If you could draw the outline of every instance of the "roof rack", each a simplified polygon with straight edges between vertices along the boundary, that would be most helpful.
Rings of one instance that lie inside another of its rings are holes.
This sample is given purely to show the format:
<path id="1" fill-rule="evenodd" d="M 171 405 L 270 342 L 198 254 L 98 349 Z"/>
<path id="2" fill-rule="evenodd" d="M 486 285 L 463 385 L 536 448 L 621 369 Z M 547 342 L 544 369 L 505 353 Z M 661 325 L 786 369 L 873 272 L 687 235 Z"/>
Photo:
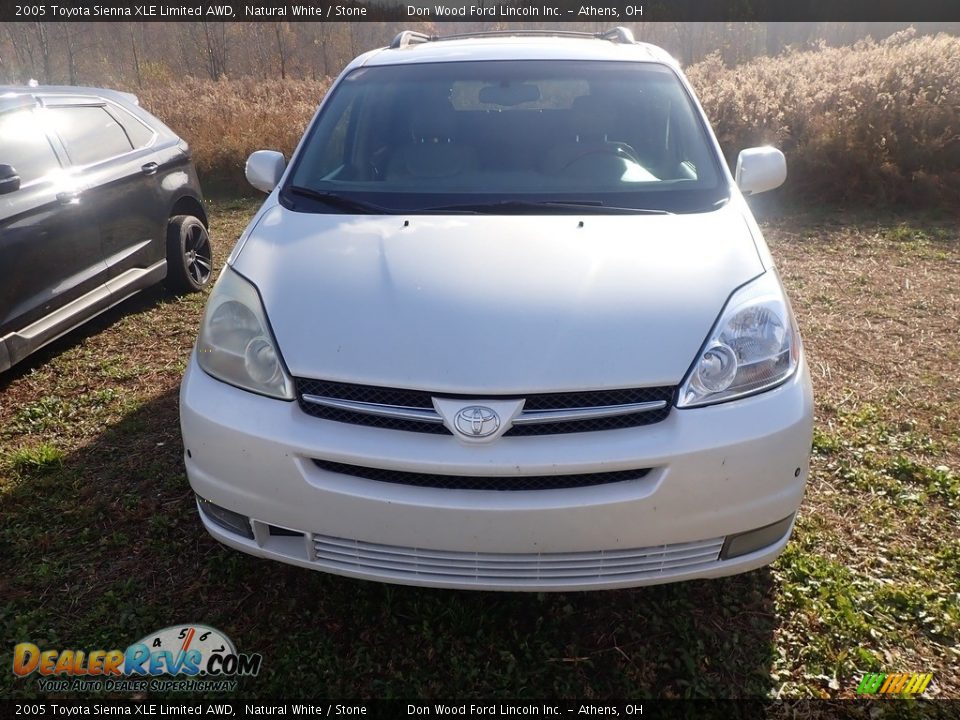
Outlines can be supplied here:
<path id="1" fill-rule="evenodd" d="M 605 31 L 594 33 L 576 31 L 556 30 L 508 30 L 461 33 L 442 36 L 425 34 L 417 31 L 405 30 L 396 35 L 390 45 L 390 49 L 401 49 L 413 45 L 431 42 L 471 38 L 525 36 L 590 38 L 607 40 L 619 44 L 634 44 L 635 40 L 631 30 L 622 26 L 618 26 Z"/>
<path id="2" fill-rule="evenodd" d="M 628 28 L 621 26 L 617 26 L 599 34 L 599 37 L 616 43 L 625 44 L 635 44 L 635 39 L 632 31 Z"/>
<path id="3" fill-rule="evenodd" d="M 390 45 L 390 49 L 400 49 L 405 48 L 411 45 L 423 43 L 438 39 L 434 36 L 430 36 L 416 31 L 404 30 L 396 35 Z"/>

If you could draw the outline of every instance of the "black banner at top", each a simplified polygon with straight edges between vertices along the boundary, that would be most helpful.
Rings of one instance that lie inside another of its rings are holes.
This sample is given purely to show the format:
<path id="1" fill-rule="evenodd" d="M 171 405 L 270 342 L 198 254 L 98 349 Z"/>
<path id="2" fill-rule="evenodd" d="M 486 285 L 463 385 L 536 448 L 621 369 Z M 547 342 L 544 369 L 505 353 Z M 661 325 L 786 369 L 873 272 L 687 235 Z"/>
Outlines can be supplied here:
<path id="1" fill-rule="evenodd" d="M 216 21 L 239 22 L 285 21 L 328 22 L 548 22 L 593 22 L 620 23 L 682 21 L 783 22 L 819 21 L 836 22 L 960 22 L 960 0 L 473 0 L 64 0 L 0 0 L 0 22 L 122 21 Z"/>
<path id="2" fill-rule="evenodd" d="M 80 716 L 138 716 L 142 718 L 193 718 L 245 720 L 249 718 L 338 718 L 342 720 L 396 720 L 404 718 L 533 718 L 574 719 L 607 717 L 668 720 L 762 720 L 769 717 L 810 717 L 868 719 L 878 717 L 900 717 L 907 709 L 895 700 L 886 702 L 870 699 L 839 701 L 807 700 L 661 700 L 657 699 L 619 700 L 561 699 L 515 700 L 379 700 L 313 699 L 298 701 L 228 698 L 224 700 L 197 700 L 190 697 L 171 699 L 76 699 L 0 700 L 0 718 L 72 718 Z M 957 701 L 914 700 L 909 706 L 909 716 L 919 720 L 956 719 Z"/>

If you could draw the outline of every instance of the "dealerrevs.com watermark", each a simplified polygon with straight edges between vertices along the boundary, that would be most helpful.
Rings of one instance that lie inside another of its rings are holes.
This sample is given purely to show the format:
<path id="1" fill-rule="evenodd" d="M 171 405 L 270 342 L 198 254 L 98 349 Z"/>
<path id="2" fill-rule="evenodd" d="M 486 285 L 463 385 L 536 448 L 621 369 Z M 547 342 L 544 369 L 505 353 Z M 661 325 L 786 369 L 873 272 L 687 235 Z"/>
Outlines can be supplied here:
<path id="1" fill-rule="evenodd" d="M 13 657 L 13 673 L 21 678 L 37 677 L 39 691 L 50 692 L 229 692 L 237 688 L 237 677 L 252 677 L 258 674 L 262 665 L 262 656 L 258 654 L 239 653 L 230 638 L 215 628 L 198 624 L 185 624 L 165 628 L 142 638 L 125 649 L 42 649 L 30 641 L 15 645 Z"/>

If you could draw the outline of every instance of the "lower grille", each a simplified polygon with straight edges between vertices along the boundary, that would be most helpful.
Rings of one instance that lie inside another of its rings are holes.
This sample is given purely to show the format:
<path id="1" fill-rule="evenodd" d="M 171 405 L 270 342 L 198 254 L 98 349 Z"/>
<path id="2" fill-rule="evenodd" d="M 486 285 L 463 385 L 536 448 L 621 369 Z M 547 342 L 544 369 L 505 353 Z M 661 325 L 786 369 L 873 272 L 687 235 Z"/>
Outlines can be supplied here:
<path id="1" fill-rule="evenodd" d="M 433 397 L 471 400 L 478 396 L 460 395 L 334 382 L 304 378 L 295 378 L 300 409 L 311 416 L 333 421 L 386 429 L 446 435 L 452 434 L 434 412 Z M 524 413 L 547 413 L 566 410 L 591 410 L 610 411 L 608 415 L 562 421 L 524 422 L 519 421 L 505 433 L 504 437 L 528 436 L 599 431 L 642 426 L 660 422 L 669 415 L 675 387 L 657 387 L 502 396 L 486 396 L 486 400 L 524 398 Z M 661 404 L 658 408 L 624 412 L 616 409 L 645 404 Z M 335 408 L 336 401 L 346 401 Z M 326 404 L 317 401 L 322 398 Z"/>
<path id="2" fill-rule="evenodd" d="M 337 569 L 356 572 L 369 572 L 381 576 L 388 574 L 400 579 L 434 580 L 438 582 L 489 583 L 505 586 L 535 583 L 589 583 L 596 580 L 627 581 L 650 579 L 670 573 L 693 571 L 718 561 L 724 538 L 640 548 L 563 553 L 485 553 L 444 551 L 379 544 L 315 534 L 312 538 L 316 561 Z"/>
<path id="3" fill-rule="evenodd" d="M 649 472 L 649 468 L 598 473 L 539 476 L 465 476 L 410 472 L 367 467 L 314 459 L 314 463 L 325 471 L 382 482 L 432 488 L 509 491 L 527 491 L 584 487 L 635 480 L 645 477 Z"/>

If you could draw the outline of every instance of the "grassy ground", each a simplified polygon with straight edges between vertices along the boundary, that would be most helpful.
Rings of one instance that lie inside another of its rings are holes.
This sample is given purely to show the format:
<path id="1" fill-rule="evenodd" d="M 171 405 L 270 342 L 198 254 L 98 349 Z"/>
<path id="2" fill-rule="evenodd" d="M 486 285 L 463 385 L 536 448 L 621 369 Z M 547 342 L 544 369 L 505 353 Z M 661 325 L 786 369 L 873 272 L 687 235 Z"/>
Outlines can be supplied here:
<path id="1" fill-rule="evenodd" d="M 520 696 L 641 697 L 850 697 L 863 671 L 933 672 L 929 695 L 960 698 L 960 341 L 960 240 L 956 225 L 907 216 L 882 219 L 829 214 L 767 221 L 764 225 L 803 330 L 818 399 L 812 478 L 794 538 L 775 566 L 741 577 L 635 590 L 587 594 L 508 595 L 412 589 L 348 580 L 254 559 L 221 547 L 201 531 L 181 460 L 176 395 L 205 297 L 176 298 L 159 289 L 140 295 L 0 377 L 0 633 L 8 645 L 29 640 L 45 648 L 122 648 L 150 631 L 181 622 L 202 622 L 224 630 L 243 651 L 264 654 L 261 676 L 241 682 L 240 697 Z M 255 206 L 238 201 L 210 207 L 220 263 Z M 30 696 L 37 686 L 1 672 L 0 695 Z"/>

